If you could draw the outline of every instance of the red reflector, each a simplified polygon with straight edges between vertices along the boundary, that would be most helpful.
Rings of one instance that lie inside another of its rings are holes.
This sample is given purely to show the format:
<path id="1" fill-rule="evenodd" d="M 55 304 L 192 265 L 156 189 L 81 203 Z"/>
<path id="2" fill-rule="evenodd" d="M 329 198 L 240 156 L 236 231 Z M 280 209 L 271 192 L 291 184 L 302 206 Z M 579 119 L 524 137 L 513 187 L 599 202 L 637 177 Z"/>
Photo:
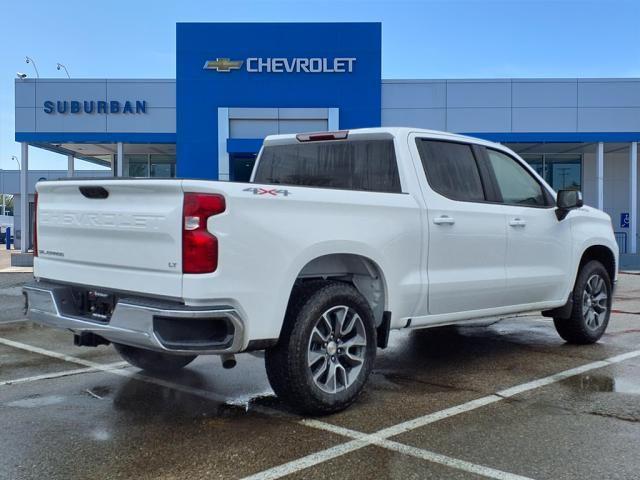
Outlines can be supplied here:
<path id="1" fill-rule="evenodd" d="M 183 273 L 211 273 L 217 269 L 218 261 L 218 239 L 207 230 L 207 218 L 222 213 L 226 210 L 225 198 L 221 195 L 213 194 L 185 193 L 183 202 L 182 267 Z"/>
<path id="2" fill-rule="evenodd" d="M 348 133 L 347 129 L 342 131 L 328 132 L 321 132 L 298 134 L 296 135 L 296 139 L 301 142 L 317 141 L 336 140 L 346 139 L 348 137 Z"/>
<path id="3" fill-rule="evenodd" d="M 195 231 L 185 231 L 183 234 L 183 273 L 190 273 L 194 274 L 214 272 L 217 268 L 218 260 L 218 242 L 216 237 L 205 231 L 201 230 Z"/>
<path id="4" fill-rule="evenodd" d="M 33 235 L 33 253 L 34 257 L 38 257 L 38 252 L 37 231 L 37 227 L 38 221 L 37 223 L 38 201 L 38 192 L 36 192 L 34 196 L 34 212 Z"/>

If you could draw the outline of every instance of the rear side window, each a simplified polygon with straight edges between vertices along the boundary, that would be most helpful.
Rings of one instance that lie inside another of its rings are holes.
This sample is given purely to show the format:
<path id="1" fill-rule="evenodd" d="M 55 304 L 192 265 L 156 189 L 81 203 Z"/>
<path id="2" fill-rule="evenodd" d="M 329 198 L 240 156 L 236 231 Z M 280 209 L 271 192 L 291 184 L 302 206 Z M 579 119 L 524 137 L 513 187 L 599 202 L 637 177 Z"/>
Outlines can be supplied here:
<path id="1" fill-rule="evenodd" d="M 485 197 L 478 167 L 471 145 L 466 144 L 426 139 L 416 139 L 417 147 L 429 184 L 433 190 L 451 199 L 465 201 L 484 201 Z"/>
<path id="2" fill-rule="evenodd" d="M 513 158 L 507 155 L 492 149 L 487 149 L 488 158 L 493 169 L 498 186 L 504 203 L 508 204 L 517 205 L 538 207 L 545 206 L 547 202 L 541 184 L 518 162 Z"/>
<path id="3" fill-rule="evenodd" d="M 267 146 L 263 149 L 254 179 L 254 183 L 281 184 L 379 192 L 401 193 L 401 189 L 393 140 L 381 140 L 329 141 Z"/>

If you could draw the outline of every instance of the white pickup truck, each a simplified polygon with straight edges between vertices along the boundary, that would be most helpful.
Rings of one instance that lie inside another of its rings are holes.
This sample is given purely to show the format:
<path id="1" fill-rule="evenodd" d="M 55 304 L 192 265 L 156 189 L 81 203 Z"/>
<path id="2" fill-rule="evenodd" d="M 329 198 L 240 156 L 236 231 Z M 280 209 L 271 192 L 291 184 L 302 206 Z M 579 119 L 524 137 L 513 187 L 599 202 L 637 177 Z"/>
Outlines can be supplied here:
<path id="1" fill-rule="evenodd" d="M 607 214 L 583 205 L 579 191 L 566 190 L 555 193 L 522 159 L 502 145 L 448 133 L 406 128 L 374 128 L 369 129 L 267 137 L 249 183 L 170 179 L 65 180 L 38 183 L 36 240 L 34 273 L 36 281 L 24 287 L 27 313 L 33 321 L 73 331 L 76 344 L 90 346 L 111 343 L 130 364 L 153 371 L 183 368 L 198 355 L 222 355 L 225 366 L 233 366 L 235 353 L 265 349 L 267 375 L 276 394 L 300 411 L 319 415 L 343 409 L 356 399 L 371 372 L 377 349 L 385 347 L 391 329 L 412 329 L 473 322 L 480 319 L 540 310 L 552 319 L 563 340 L 579 344 L 597 342 L 608 325 L 619 252 Z"/>

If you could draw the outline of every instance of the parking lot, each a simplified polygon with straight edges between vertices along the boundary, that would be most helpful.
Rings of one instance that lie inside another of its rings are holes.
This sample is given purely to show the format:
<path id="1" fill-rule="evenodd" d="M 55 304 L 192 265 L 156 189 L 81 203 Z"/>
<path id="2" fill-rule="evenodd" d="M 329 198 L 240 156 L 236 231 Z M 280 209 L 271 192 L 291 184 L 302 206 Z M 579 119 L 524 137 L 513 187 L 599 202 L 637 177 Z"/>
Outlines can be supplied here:
<path id="1" fill-rule="evenodd" d="M 536 315 L 508 318 L 485 326 L 392 333 L 390 348 L 379 352 L 373 375 L 362 397 L 353 407 L 337 415 L 313 419 L 298 417 L 278 402 L 268 384 L 261 356 L 240 355 L 236 369 L 223 370 L 218 358 L 202 357 L 175 377 L 152 377 L 124 364 L 111 347 L 75 348 L 70 334 L 33 325 L 21 316 L 20 284 L 31 276 L 23 273 L 1 273 L 0 286 L 0 479 L 163 478 L 398 478 L 533 478 L 538 479 L 639 478 L 640 462 L 640 276 L 621 273 L 610 328 L 599 344 L 583 347 L 567 346 L 557 335 L 550 321 Z"/>

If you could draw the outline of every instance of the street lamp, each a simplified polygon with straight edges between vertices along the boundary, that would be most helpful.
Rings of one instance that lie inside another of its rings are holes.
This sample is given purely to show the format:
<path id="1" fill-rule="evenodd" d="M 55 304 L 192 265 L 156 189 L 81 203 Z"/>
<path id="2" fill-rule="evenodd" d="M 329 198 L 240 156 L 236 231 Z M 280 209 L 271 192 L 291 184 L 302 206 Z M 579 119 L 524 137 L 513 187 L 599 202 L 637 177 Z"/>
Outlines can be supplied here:
<path id="1" fill-rule="evenodd" d="M 27 56 L 25 57 L 25 61 L 28 65 L 30 62 L 33 66 L 36 73 L 36 76 L 39 80 L 39 73 L 36 65 L 34 60 L 31 57 Z"/>
<path id="2" fill-rule="evenodd" d="M 21 165 L 18 159 L 15 155 L 12 155 L 11 158 L 17 162 L 19 169 L 20 171 L 21 169 Z"/>
<path id="3" fill-rule="evenodd" d="M 64 69 L 65 72 L 68 78 L 70 79 L 70 76 L 68 71 L 65 65 L 60 63 L 57 63 L 57 69 L 58 71 L 62 69 Z"/>
<path id="4" fill-rule="evenodd" d="M 0 185 L 2 192 L 2 214 L 0 215 L 4 216 L 5 214 L 5 204 L 4 185 L 4 170 L 0 168 Z"/>

